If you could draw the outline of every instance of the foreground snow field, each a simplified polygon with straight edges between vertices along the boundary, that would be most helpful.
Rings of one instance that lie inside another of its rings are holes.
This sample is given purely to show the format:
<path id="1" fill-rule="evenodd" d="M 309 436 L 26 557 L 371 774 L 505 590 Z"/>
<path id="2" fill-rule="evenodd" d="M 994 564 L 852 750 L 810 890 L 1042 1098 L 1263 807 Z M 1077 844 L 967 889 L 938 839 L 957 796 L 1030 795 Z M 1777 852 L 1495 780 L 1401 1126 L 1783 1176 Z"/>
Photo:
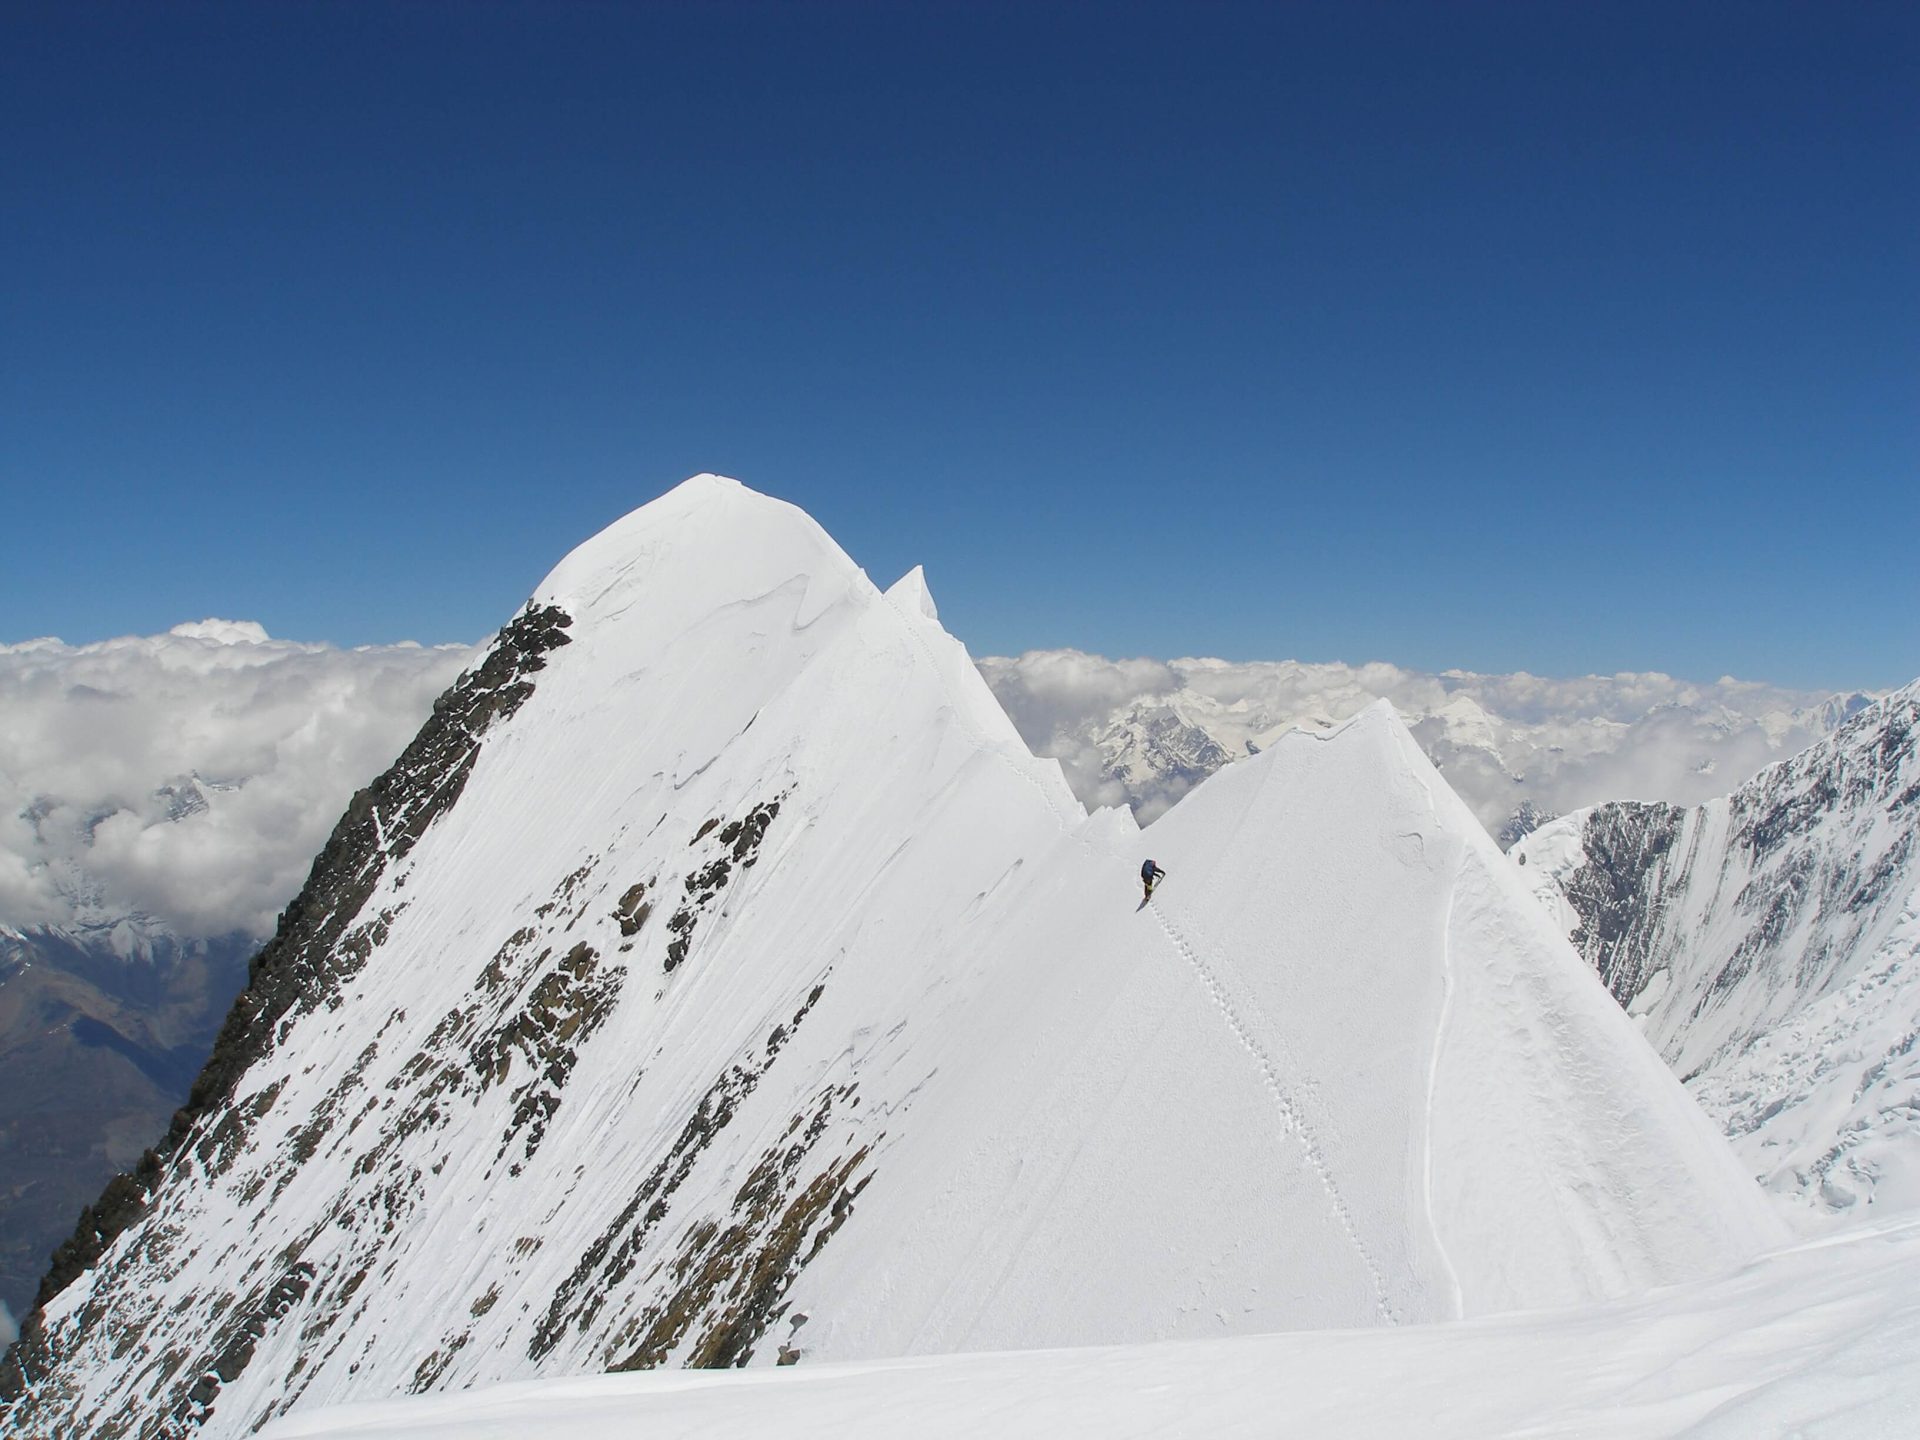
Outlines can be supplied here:
<path id="1" fill-rule="evenodd" d="M 1603 1305 L 1403 1329 L 1327 1331 L 1085 1349 L 994 1353 L 750 1372 L 675 1372 L 521 1382 L 476 1391 L 290 1415 L 262 1432 L 263 1440 L 708 1440 L 718 1437 L 971 1437 L 1324 1436 L 1479 1440 L 1525 1436 L 1747 1440 L 1762 1436 L 1859 1437 L 1913 1435 L 1920 1426 L 1920 1221 L 1910 1218 L 1772 1254 L 1731 1275 Z"/>

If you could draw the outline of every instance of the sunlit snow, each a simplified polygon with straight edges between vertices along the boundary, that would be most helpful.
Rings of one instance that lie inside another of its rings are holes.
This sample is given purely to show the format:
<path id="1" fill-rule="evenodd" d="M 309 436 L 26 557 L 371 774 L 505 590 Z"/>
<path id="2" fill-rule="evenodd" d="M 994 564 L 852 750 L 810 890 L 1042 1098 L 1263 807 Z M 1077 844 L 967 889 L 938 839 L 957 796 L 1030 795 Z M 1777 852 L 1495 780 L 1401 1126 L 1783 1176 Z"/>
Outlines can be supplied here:
<path id="1" fill-rule="evenodd" d="M 451 1395 L 298 1414 L 267 1428 L 262 1440 L 705 1440 L 723 1436 L 779 1436 L 786 1440 L 973 1440 L 982 1436 L 1159 1440 L 1163 1437 L 1349 1437 L 1353 1440 L 1494 1440 L 1552 1436 L 1567 1440 L 1751 1439 L 1850 1440 L 1911 1434 L 1920 1405 L 1920 1221 L 1908 1220 L 1765 1258 L 1728 1277 L 1596 1306 L 1401 1329 L 1307 1332 L 1137 1346 L 979 1354 L 750 1373 L 680 1372 L 542 1380 Z"/>
<path id="2" fill-rule="evenodd" d="M 1911 1312 L 1860 1277 L 1916 1269 L 1910 1232 L 1776 1257 L 1787 1227 L 1386 703 L 1274 744 L 1214 777 L 1145 833 L 1125 810 L 1084 811 L 1054 764 L 1031 755 L 913 572 L 884 596 L 806 515 L 709 475 L 626 517 L 565 559 L 531 602 L 571 622 L 499 725 L 476 735 L 454 799 L 402 853 L 381 828 L 360 919 L 219 1108 L 203 1117 L 143 1214 L 46 1312 L 57 1376 L 29 1401 L 83 1434 L 165 1406 L 214 1440 L 294 1410 L 540 1378 L 553 1384 L 324 1421 L 351 1435 L 838 1433 L 1234 1433 L 1300 1415 L 1300 1433 L 1483 1434 L 1609 1411 L 1655 1435 L 1698 1423 L 1810 1355 L 1849 1357 L 1867 1320 L 1912 1325 Z M 755 1366 L 754 1377 L 558 1378 L 717 1361 Z M 1169 873 L 1150 905 L 1133 877 L 1149 854 Z"/>

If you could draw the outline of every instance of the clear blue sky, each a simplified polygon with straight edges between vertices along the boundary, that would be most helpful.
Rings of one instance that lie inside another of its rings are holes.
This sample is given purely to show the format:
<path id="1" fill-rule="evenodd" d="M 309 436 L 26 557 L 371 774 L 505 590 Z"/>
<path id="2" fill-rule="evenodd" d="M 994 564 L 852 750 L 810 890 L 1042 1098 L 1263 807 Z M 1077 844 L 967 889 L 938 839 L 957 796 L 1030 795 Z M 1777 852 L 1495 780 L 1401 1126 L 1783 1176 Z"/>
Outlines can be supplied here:
<path id="1" fill-rule="evenodd" d="M 6 536 L 0 638 L 98 639 L 215 613 L 338 643 L 476 638 L 500 623 L 569 546 L 689 473 L 713 468 L 807 507 L 881 583 L 924 561 L 947 624 L 979 654 L 1068 644 L 1112 654 L 1286 656 L 1560 674 L 1633 668 L 1821 686 L 1898 684 L 1920 670 L 1920 6 L 1898 5 L 537 5 L 12 5 L 0 13 L 0 480 Z"/>

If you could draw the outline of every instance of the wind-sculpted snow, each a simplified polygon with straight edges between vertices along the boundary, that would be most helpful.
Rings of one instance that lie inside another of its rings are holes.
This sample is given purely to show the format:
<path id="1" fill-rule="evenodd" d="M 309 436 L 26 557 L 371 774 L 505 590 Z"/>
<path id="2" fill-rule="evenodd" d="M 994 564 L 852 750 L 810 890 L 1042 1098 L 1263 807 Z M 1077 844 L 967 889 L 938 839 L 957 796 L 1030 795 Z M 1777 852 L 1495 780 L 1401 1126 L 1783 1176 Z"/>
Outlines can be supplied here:
<path id="1" fill-rule="evenodd" d="M 1756 1191 L 1385 706 L 1321 736 L 1295 735 L 1205 783 L 1151 834 L 1169 879 L 1148 910 L 1136 890 L 1143 837 L 1126 811 L 1084 812 L 1054 765 L 1031 756 L 913 574 L 883 596 L 804 514 L 705 476 L 620 521 L 560 564 L 488 662 L 458 687 L 398 767 L 350 810 L 268 951 L 173 1137 L 100 1206 L 13 1357 L 10 1434 L 161 1437 L 237 1435 L 295 1408 L 538 1375 L 686 1365 L 740 1365 L 1416 1321 L 1609 1295 L 1730 1265 L 1778 1234 Z"/>
<path id="2" fill-rule="evenodd" d="M 1514 848 L 1576 944 L 1770 1187 L 1827 1209 L 1844 1209 L 1866 1199 L 1920 1200 L 1913 1049 L 1920 1026 L 1920 993 L 1912 988 L 1913 914 L 1920 896 L 1920 687 L 1915 684 L 1858 713 L 1830 738 L 1762 772 L 1729 796 L 1695 809 L 1620 803 L 1565 817 Z"/>

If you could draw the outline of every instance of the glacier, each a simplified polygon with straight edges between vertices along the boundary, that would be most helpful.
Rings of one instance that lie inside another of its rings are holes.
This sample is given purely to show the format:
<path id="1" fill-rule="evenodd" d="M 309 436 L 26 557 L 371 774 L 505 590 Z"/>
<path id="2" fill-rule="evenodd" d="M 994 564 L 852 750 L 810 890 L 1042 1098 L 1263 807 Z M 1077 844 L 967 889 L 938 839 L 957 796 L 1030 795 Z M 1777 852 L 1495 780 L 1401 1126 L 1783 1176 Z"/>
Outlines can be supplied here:
<path id="1" fill-rule="evenodd" d="M 1453 1320 L 1606 1300 L 1730 1271 L 1788 1234 L 1721 1139 L 1384 703 L 1321 733 L 1296 733 L 1207 780 L 1145 836 L 1125 809 L 1085 811 L 1054 764 L 1031 755 L 913 571 L 885 594 L 800 510 L 704 475 L 615 523 L 562 561 L 386 775 L 354 799 L 281 922 L 169 1136 L 88 1214 L 0 1371 L 10 1434 L 237 1435 L 302 1408 L 544 1376 L 681 1366 L 773 1366 Z M 1149 906 L 1133 878 L 1149 849 L 1170 876 Z"/>

